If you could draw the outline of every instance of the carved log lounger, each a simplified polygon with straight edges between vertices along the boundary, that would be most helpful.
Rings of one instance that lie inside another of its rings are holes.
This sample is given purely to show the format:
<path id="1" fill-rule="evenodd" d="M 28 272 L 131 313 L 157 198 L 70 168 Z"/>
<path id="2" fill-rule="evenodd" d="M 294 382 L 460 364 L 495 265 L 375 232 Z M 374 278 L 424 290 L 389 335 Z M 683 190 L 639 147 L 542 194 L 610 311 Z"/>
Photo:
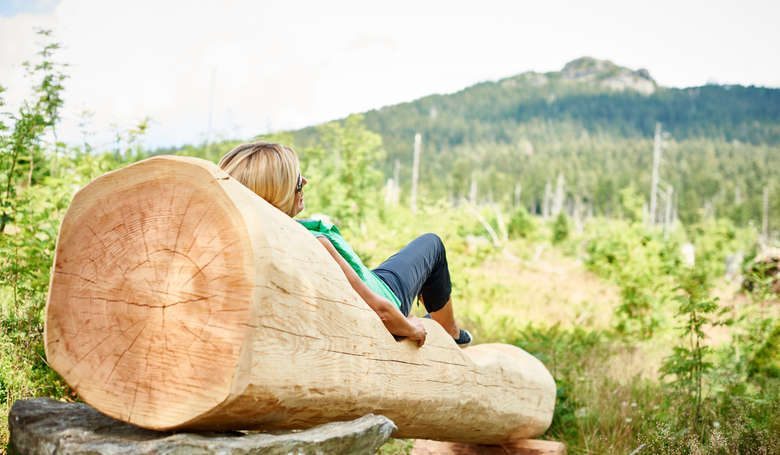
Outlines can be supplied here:
<path id="1" fill-rule="evenodd" d="M 302 428 L 329 421 L 352 419 L 371 412 L 386 415 L 399 426 L 394 436 L 492 444 L 539 436 L 551 425 L 556 384 L 540 361 L 513 345 L 481 344 L 461 350 L 435 322 L 424 320 L 429 333 L 426 345 L 419 349 L 409 341 L 396 342 L 373 311 L 354 292 L 336 263 L 304 228 L 207 161 L 193 158 L 163 156 L 150 158 L 98 178 L 75 194 L 60 230 L 46 311 L 45 344 L 48 361 L 85 401 L 109 416 L 151 429 L 269 429 Z"/>

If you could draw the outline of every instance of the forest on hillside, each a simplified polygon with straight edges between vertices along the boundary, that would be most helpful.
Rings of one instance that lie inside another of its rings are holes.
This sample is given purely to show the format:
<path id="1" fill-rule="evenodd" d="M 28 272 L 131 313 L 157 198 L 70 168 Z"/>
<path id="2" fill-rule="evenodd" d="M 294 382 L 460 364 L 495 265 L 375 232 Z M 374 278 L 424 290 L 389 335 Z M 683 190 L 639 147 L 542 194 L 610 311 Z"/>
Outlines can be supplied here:
<path id="1" fill-rule="evenodd" d="M 770 226 L 780 226 L 780 182 L 774 180 L 780 167 L 780 88 L 711 85 L 681 89 L 658 87 L 645 71 L 639 75 L 656 88 L 649 94 L 630 89 L 616 90 L 603 84 L 619 75 L 634 75 L 631 71 L 608 62 L 584 58 L 569 63 L 561 72 L 523 74 L 494 82 L 483 82 L 449 95 L 436 95 L 363 113 L 366 126 L 381 136 L 386 153 L 379 163 L 386 180 L 392 178 L 406 191 L 401 197 L 408 197 L 412 172 L 414 137 L 419 133 L 422 138 L 420 194 L 430 200 L 446 198 L 453 202 L 472 197 L 476 186 L 476 202 L 499 203 L 506 207 L 523 206 L 532 213 L 543 215 L 547 196 L 562 177 L 570 216 L 576 206 L 589 215 L 617 216 L 620 210 L 620 191 L 630 187 L 642 194 L 650 193 L 655 127 L 660 124 L 662 131 L 662 161 L 659 174 L 666 187 L 672 187 L 674 211 L 684 223 L 697 222 L 704 218 L 725 217 L 742 226 L 762 223 L 764 191 L 768 191 Z M 305 147 L 320 140 L 316 126 L 292 132 L 292 143 Z"/>
<path id="2" fill-rule="evenodd" d="M 528 74 L 493 83 L 483 83 L 453 95 L 434 96 L 305 129 L 260 137 L 294 145 L 301 158 L 302 175 L 307 176 L 305 217 L 320 212 L 336 221 L 363 261 L 374 266 L 423 232 L 437 232 L 445 242 L 459 318 L 479 341 L 515 344 L 541 360 L 557 381 L 556 406 L 551 428 L 540 437 L 565 442 L 570 453 L 722 453 L 773 454 L 780 449 L 780 307 L 776 276 L 761 258 L 776 241 L 762 232 L 764 219 L 770 233 L 780 224 L 778 182 L 772 182 L 778 168 L 778 89 L 715 86 L 681 90 L 656 87 L 645 71 L 628 73 L 613 66 L 585 81 L 570 78 L 595 66 L 585 60 L 562 74 Z M 6 415 L 15 401 L 41 395 L 74 402 L 81 398 L 47 363 L 44 342 L 47 294 L 60 223 L 75 193 L 100 175 L 157 154 L 172 153 L 215 161 L 244 138 L 151 151 L 140 146 L 146 123 L 128 127 L 109 150 L 56 140 L 68 69 L 58 61 L 59 44 L 43 31 L 46 43 L 29 68 L 33 89 L 19 110 L 0 115 L 0 414 Z M 663 126 L 660 188 L 672 187 L 674 220 L 663 227 L 647 221 L 656 122 Z M 416 211 L 408 207 L 413 143 L 416 133 L 421 134 L 420 200 Z M 598 84 L 624 76 L 654 93 L 608 92 Z M 393 440 L 380 449 L 383 454 L 409 454 L 412 440 Z M 8 420 L 0 418 L 0 451 L 9 450 Z M 388 197 L 388 178 L 400 183 L 400 199 Z M 142 231 L 159 220 L 142 220 L 137 227 Z"/>

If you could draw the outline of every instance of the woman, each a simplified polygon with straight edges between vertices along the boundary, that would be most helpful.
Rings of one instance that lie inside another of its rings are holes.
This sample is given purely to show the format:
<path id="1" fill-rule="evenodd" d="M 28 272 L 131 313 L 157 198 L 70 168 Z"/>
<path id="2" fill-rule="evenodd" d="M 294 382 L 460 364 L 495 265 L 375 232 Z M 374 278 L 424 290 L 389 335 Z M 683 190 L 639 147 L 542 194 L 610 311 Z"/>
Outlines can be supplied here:
<path id="1" fill-rule="evenodd" d="M 322 220 L 297 220 L 313 234 L 338 264 L 352 287 L 379 316 L 390 333 L 396 336 L 409 337 L 422 347 L 426 338 L 426 329 L 419 319 L 409 315 L 414 298 L 419 296 L 429 313 L 426 317 L 430 317 L 441 325 L 459 345 L 465 346 L 471 342 L 471 335 L 456 325 L 450 296 L 451 285 L 444 246 L 436 234 L 426 234 L 417 238 L 374 270 L 368 269 L 340 234 L 336 226 Z M 296 153 L 290 148 L 279 144 L 260 142 L 239 145 L 222 157 L 218 165 L 234 178 L 286 214 L 293 218 L 304 209 L 303 187 L 309 182 L 300 173 L 300 166 Z"/>

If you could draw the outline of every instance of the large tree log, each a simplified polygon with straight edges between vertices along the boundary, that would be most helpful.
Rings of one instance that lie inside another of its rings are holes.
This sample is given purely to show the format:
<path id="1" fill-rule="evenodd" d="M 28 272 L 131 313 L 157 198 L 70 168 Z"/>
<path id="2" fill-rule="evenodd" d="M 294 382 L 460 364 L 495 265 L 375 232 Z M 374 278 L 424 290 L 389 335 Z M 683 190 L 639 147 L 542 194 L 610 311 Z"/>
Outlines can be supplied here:
<path id="1" fill-rule="evenodd" d="M 330 421 L 353 419 L 368 413 L 385 414 L 399 426 L 395 436 L 494 444 L 541 435 L 552 421 L 556 384 L 539 360 L 512 345 L 480 345 L 461 350 L 435 322 L 424 320 L 429 333 L 426 345 L 419 349 L 410 341 L 395 342 L 376 315 L 351 288 L 341 270 L 309 232 L 212 164 L 200 159 L 167 156 L 148 159 L 96 179 L 76 194 L 61 225 L 47 306 L 45 340 L 48 361 L 86 402 L 108 415 L 150 429 L 211 429 L 302 428 Z"/>

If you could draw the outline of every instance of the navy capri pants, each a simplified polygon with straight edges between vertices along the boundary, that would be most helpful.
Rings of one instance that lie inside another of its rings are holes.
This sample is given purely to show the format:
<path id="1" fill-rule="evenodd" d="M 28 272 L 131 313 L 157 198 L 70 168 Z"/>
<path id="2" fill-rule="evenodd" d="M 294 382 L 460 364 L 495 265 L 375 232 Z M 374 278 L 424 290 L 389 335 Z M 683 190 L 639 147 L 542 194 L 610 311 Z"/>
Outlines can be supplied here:
<path id="1" fill-rule="evenodd" d="M 409 315 L 415 297 L 422 295 L 424 305 L 429 313 L 440 310 L 449 300 L 451 292 L 451 282 L 447 262 L 445 249 L 442 241 L 436 234 L 428 233 L 415 239 L 397 253 L 386 260 L 373 270 L 389 287 L 401 301 L 401 311 L 405 316 Z"/>

